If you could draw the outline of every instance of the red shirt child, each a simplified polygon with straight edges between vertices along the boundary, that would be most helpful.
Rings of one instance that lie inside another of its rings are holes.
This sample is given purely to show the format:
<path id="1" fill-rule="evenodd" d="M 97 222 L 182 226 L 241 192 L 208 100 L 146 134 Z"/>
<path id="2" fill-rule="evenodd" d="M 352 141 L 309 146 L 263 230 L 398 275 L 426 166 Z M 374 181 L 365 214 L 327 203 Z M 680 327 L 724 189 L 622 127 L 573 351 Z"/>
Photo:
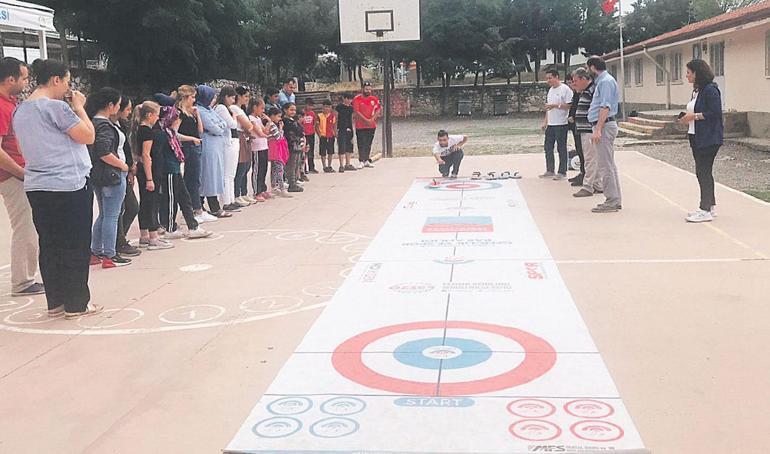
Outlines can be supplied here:
<path id="1" fill-rule="evenodd" d="M 305 108 L 302 115 L 301 119 L 301 123 L 304 131 L 304 135 L 311 136 L 315 134 L 315 127 L 317 119 L 317 115 L 313 110 L 313 105 L 309 103 Z"/>

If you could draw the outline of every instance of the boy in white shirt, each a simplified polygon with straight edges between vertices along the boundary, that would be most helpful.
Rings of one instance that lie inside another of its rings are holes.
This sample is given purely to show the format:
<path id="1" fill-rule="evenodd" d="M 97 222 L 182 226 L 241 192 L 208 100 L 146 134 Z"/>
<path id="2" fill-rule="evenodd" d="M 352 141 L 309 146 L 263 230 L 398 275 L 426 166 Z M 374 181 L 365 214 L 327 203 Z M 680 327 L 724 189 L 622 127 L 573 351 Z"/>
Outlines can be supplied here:
<path id="1" fill-rule="evenodd" d="M 449 177 L 451 172 L 451 178 L 454 179 L 458 177 L 460 164 L 464 156 L 462 147 L 467 143 L 468 139 L 465 135 L 450 135 L 444 130 L 438 132 L 438 140 L 434 146 L 433 153 L 434 157 L 439 165 L 439 171 L 444 178 Z"/>
<path id="2" fill-rule="evenodd" d="M 558 70 L 547 70 L 546 75 L 549 88 L 545 110 L 545 115 L 542 128 L 545 133 L 545 142 L 546 172 L 538 177 L 558 180 L 566 180 L 568 155 L 567 150 L 568 120 L 573 94 L 572 89 L 560 82 Z M 555 169 L 554 145 L 556 145 L 559 156 L 559 162 L 558 173 Z"/>

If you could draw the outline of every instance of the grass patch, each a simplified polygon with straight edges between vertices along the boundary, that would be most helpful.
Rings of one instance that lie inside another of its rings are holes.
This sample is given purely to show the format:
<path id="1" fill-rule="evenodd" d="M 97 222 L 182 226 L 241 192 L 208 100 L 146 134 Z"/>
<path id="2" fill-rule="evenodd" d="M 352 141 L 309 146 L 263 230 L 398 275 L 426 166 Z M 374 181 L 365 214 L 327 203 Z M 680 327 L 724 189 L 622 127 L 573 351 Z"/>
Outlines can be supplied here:
<path id="1" fill-rule="evenodd" d="M 746 193 L 761 200 L 768 202 L 770 202 L 770 190 L 745 190 Z"/>

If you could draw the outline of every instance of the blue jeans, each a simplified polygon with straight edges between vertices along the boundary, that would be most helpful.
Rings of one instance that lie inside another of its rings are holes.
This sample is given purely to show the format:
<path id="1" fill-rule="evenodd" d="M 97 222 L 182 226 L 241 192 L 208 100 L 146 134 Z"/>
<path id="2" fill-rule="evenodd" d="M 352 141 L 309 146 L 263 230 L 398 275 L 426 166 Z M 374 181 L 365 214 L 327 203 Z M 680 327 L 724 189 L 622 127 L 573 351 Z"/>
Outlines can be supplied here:
<path id="1" fill-rule="evenodd" d="M 99 210 L 99 214 L 93 226 L 92 235 L 91 248 L 92 254 L 113 258 L 116 254 L 116 241 L 118 221 L 126 192 L 126 180 L 125 175 L 121 180 L 120 184 L 112 186 L 94 186 L 94 192 L 97 202 Z"/>

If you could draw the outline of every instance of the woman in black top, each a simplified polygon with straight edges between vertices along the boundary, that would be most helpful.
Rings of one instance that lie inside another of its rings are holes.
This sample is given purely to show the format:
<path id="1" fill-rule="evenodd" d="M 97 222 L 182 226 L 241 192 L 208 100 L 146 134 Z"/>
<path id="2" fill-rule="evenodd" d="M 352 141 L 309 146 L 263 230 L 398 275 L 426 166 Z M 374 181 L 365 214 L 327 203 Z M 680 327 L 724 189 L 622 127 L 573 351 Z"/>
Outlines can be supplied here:
<path id="1" fill-rule="evenodd" d="M 126 138 L 124 145 L 125 162 L 129 168 L 127 176 L 126 194 L 120 216 L 118 220 L 118 226 L 116 248 L 117 253 L 123 256 L 131 257 L 140 255 L 140 249 L 130 245 L 127 239 L 127 234 L 139 211 L 139 204 L 134 191 L 134 183 L 137 170 L 137 166 L 134 160 L 131 144 L 130 131 L 130 121 L 133 110 L 133 104 L 130 99 L 124 97 L 121 103 L 120 110 L 113 122 L 119 126 Z"/>
<path id="2" fill-rule="evenodd" d="M 195 216 L 198 222 L 215 221 L 217 218 L 204 212 L 202 205 L 200 194 L 201 166 L 201 148 L 200 139 L 204 128 L 198 111 L 195 106 L 196 98 L 196 88 L 189 85 L 181 85 L 177 91 L 177 106 L 181 121 L 178 134 L 197 140 L 181 140 L 185 160 L 184 173 L 184 182 L 191 199 Z"/>

